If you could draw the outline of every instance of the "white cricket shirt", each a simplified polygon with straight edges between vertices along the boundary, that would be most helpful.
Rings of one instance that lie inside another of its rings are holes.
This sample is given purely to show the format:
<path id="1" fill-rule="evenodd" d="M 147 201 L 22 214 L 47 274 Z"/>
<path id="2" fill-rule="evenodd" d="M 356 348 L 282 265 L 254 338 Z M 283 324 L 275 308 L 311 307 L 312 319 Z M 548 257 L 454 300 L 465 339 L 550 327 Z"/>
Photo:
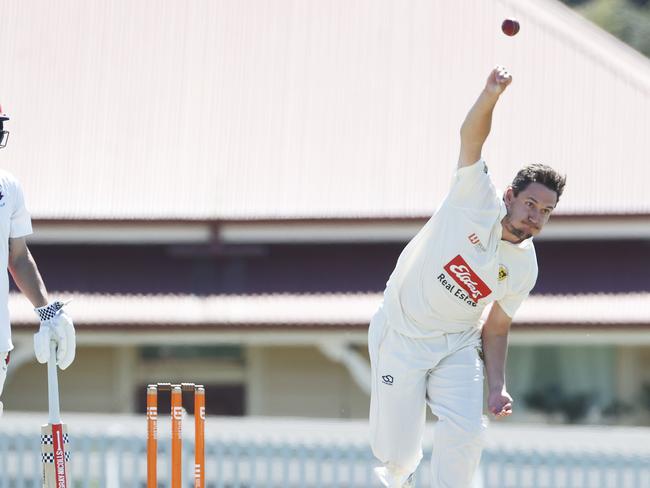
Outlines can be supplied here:
<path id="1" fill-rule="evenodd" d="M 449 193 L 433 216 L 403 250 L 387 283 L 382 308 L 393 328 L 404 335 L 416 338 L 433 337 L 448 333 L 462 332 L 474 327 L 480 327 L 480 318 L 487 304 L 497 301 L 506 314 L 512 317 L 535 284 L 538 270 L 532 237 L 517 245 L 503 240 L 501 221 L 506 214 L 505 204 L 493 185 L 484 160 L 457 170 Z"/>
<path id="2" fill-rule="evenodd" d="M 32 233 L 31 218 L 25 206 L 23 193 L 19 183 L 10 173 L 0 169 L 0 262 L 5 272 L 0 273 L 0 352 L 9 351 L 13 349 L 11 334 L 8 304 L 9 284 L 9 278 L 7 273 L 9 249 L 9 238 L 16 238 L 23 237 Z"/>

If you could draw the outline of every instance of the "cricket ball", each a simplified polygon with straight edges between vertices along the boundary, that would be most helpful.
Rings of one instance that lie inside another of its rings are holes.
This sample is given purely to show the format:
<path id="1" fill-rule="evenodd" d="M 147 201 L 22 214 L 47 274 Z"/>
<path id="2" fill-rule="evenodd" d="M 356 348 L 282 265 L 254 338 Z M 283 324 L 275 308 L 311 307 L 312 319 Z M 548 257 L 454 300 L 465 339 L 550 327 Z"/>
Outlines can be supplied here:
<path id="1" fill-rule="evenodd" d="M 501 28 L 504 34 L 508 36 L 514 36 L 519 32 L 520 28 L 520 24 L 516 19 L 512 18 L 507 18 L 502 22 Z"/>

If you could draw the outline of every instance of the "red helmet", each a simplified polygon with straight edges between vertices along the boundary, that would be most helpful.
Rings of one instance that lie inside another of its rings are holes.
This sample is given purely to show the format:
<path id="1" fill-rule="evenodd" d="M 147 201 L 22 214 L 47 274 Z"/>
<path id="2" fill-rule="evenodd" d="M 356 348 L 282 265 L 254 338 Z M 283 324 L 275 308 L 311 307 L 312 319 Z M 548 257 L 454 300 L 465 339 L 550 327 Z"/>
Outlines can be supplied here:
<path id="1" fill-rule="evenodd" d="M 9 132 L 4 130 L 3 126 L 5 121 L 9 121 L 9 117 L 2 111 L 2 107 L 0 105 L 0 148 L 4 148 L 6 146 L 9 134 Z"/>

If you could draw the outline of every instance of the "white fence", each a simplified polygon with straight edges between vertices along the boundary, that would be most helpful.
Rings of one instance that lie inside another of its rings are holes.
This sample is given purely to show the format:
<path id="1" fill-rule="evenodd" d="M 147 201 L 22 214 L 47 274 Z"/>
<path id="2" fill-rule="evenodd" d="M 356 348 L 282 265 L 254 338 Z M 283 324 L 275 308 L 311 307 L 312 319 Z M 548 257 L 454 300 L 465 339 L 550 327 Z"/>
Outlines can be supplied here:
<path id="1" fill-rule="evenodd" d="M 208 488 L 368 488 L 379 486 L 371 474 L 376 462 L 357 429 L 348 436 L 340 436 L 338 441 L 331 438 L 324 441 L 308 429 L 300 432 L 285 429 L 286 425 L 279 425 L 272 435 L 250 436 L 250 428 L 242 427 L 239 440 L 232 436 L 237 424 L 231 422 L 224 439 L 211 436 L 206 442 L 206 482 Z M 492 442 L 484 453 L 477 485 L 486 488 L 650 488 L 650 457 L 647 452 L 618 454 L 585 447 L 571 447 L 561 435 L 555 449 L 496 448 Z M 130 434 L 108 427 L 105 433 L 85 433 L 71 424 L 71 476 L 74 488 L 144 488 L 146 480 L 146 447 L 143 429 L 130 430 Z M 0 428 L 0 488 L 41 488 L 40 439 L 36 425 L 34 430 Z M 169 487 L 169 446 L 163 428 L 159 445 L 159 487 Z M 184 476 L 187 486 L 193 486 L 193 443 L 190 437 L 184 444 Z M 423 462 L 419 468 L 417 487 L 428 488 L 429 476 L 428 462 Z M 298 430 L 311 424 L 297 423 Z M 535 438 L 524 444 L 535 444 Z M 425 460 L 431 455 L 425 449 Z M 184 431 L 191 433 L 190 425 Z"/>

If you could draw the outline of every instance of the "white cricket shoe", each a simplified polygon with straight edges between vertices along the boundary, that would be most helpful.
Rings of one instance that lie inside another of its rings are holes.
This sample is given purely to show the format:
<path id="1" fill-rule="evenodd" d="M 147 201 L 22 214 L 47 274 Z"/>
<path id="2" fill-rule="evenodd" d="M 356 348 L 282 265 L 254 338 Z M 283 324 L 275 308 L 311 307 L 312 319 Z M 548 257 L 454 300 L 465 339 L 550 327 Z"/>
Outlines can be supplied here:
<path id="1" fill-rule="evenodd" d="M 415 488 L 415 474 L 397 476 L 392 473 L 385 467 L 378 467 L 373 470 L 383 486 L 390 488 Z"/>

